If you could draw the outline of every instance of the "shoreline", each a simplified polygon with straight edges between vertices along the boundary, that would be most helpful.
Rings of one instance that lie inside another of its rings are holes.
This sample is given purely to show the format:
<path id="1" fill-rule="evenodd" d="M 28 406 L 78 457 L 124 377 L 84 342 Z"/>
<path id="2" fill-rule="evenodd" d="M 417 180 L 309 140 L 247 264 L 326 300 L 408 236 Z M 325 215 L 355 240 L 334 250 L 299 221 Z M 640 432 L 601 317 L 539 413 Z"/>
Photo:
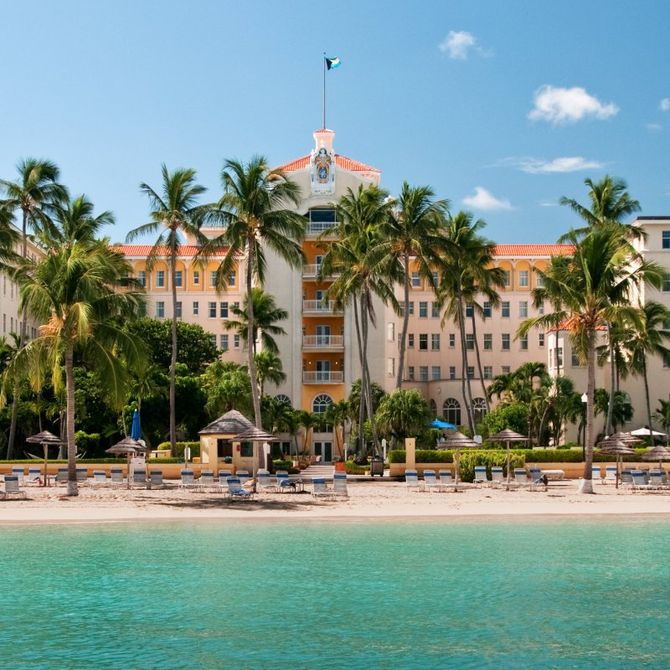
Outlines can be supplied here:
<path id="1" fill-rule="evenodd" d="M 158 490 L 100 488 L 84 486 L 76 498 L 65 498 L 63 488 L 26 488 L 28 499 L 0 500 L 0 527 L 43 525 L 213 521 L 238 522 L 260 521 L 303 522 L 437 521 L 543 520 L 610 518 L 670 518 L 670 491 L 658 493 L 631 493 L 598 484 L 594 495 L 577 493 L 577 482 L 572 481 L 549 487 L 548 491 L 506 490 L 487 488 L 468 488 L 463 491 L 442 493 L 409 491 L 403 482 L 356 483 L 349 485 L 349 498 L 323 500 L 306 493 L 257 494 L 255 501 L 231 501 L 219 494 L 190 491 L 174 488 Z"/>

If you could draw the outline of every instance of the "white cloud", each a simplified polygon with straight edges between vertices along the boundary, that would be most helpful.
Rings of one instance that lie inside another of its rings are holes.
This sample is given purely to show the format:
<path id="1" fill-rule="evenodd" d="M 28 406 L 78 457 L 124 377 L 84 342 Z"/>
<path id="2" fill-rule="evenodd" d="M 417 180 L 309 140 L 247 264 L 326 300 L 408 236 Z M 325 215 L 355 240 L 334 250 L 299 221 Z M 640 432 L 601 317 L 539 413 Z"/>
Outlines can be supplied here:
<path id="1" fill-rule="evenodd" d="M 475 209 L 491 211 L 494 210 L 511 210 L 513 208 L 509 200 L 497 198 L 483 187 L 477 185 L 474 195 L 468 196 L 463 199 L 463 203 L 467 206 Z"/>
<path id="2" fill-rule="evenodd" d="M 664 127 L 660 124 L 656 123 L 647 123 L 646 126 L 647 130 L 651 132 L 657 132 L 661 131 Z"/>
<path id="3" fill-rule="evenodd" d="M 660 106 L 661 111 L 670 111 L 670 98 L 663 98 L 660 102 L 659 108 Z"/>
<path id="4" fill-rule="evenodd" d="M 586 118 L 606 119 L 618 113 L 619 109 L 613 102 L 604 104 L 581 87 L 564 88 L 546 85 L 536 90 L 534 98 L 534 107 L 527 116 L 532 120 L 542 120 L 556 124 L 576 122 Z"/>
<path id="5" fill-rule="evenodd" d="M 598 169 L 603 167 L 602 163 L 579 156 L 574 156 L 570 157 L 559 157 L 552 160 L 546 160 L 531 158 L 525 158 L 519 159 L 518 166 L 522 171 L 533 174 L 566 173 L 591 169 Z"/>
<path id="6" fill-rule="evenodd" d="M 537 204 L 542 207 L 557 207 L 559 202 L 542 201 Z"/>
<path id="7" fill-rule="evenodd" d="M 465 31 L 450 31 L 443 41 L 439 44 L 438 49 L 453 59 L 459 59 L 463 60 L 467 59 L 470 50 L 475 49 L 479 50 L 477 46 L 477 40 L 473 34 Z"/>

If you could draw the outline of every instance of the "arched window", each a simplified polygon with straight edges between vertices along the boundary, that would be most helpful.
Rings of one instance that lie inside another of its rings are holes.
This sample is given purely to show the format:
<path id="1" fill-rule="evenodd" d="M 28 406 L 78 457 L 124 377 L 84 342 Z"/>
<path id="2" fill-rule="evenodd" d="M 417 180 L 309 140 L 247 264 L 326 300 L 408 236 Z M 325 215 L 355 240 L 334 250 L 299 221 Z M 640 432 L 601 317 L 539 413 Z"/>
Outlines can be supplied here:
<path id="1" fill-rule="evenodd" d="M 434 399 L 430 399 L 429 403 L 430 407 L 431 414 L 433 418 L 437 418 L 437 407 L 436 403 Z"/>
<path id="2" fill-rule="evenodd" d="M 472 407 L 473 413 L 473 417 L 475 424 L 480 423 L 483 419 L 487 412 L 486 402 L 484 398 L 479 397 L 473 399 L 473 403 Z"/>
<path id="3" fill-rule="evenodd" d="M 316 396 L 313 402 L 312 411 L 316 413 L 324 413 L 333 402 L 332 398 L 326 394 L 320 394 Z"/>
<path id="4" fill-rule="evenodd" d="M 278 394 L 274 397 L 278 402 L 291 406 L 291 401 L 289 397 L 287 395 L 283 394 Z"/>
<path id="5" fill-rule="evenodd" d="M 460 403 L 455 398 L 447 398 L 444 402 L 442 410 L 443 411 L 443 415 L 446 421 L 457 426 L 461 425 L 461 410 Z"/>

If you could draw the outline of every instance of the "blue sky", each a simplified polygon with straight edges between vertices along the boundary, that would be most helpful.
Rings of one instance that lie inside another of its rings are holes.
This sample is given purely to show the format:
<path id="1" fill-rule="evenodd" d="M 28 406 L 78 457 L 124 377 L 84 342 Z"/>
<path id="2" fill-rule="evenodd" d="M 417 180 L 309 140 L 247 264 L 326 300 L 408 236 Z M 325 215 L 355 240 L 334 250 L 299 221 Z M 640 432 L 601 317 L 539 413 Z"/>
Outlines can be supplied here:
<path id="1" fill-rule="evenodd" d="M 310 151 L 313 131 L 321 125 L 322 52 L 341 57 L 342 67 L 328 74 L 328 126 L 336 131 L 336 151 L 381 168 L 383 186 L 396 193 L 403 181 L 429 185 L 452 203 L 451 210 L 468 209 L 488 222 L 487 235 L 498 242 L 551 242 L 577 222 L 569 210 L 556 204 L 562 195 L 585 201 L 584 178 L 611 174 L 625 178 L 646 215 L 670 215 L 670 82 L 667 71 L 670 60 L 670 3 L 654 1 L 468 2 L 275 2 L 67 1 L 3 2 L 0 35 L 3 93 L 0 103 L 0 176 L 12 177 L 19 157 L 49 157 L 61 166 L 64 181 L 74 193 L 85 192 L 100 209 L 114 210 L 118 224 L 107 233 L 115 241 L 122 241 L 127 231 L 147 220 L 147 203 L 137 187 L 143 181 L 159 186 L 160 165 L 194 167 L 213 200 L 220 192 L 219 175 L 224 158 L 246 159 L 259 152 L 278 165 Z"/>

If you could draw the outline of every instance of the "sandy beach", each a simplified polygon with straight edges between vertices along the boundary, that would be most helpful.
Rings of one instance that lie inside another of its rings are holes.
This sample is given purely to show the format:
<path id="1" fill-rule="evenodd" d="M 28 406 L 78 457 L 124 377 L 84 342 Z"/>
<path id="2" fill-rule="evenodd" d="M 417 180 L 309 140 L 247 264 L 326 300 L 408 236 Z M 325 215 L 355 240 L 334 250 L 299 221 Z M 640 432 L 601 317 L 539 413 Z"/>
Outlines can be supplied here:
<path id="1" fill-rule="evenodd" d="M 129 522 L 210 519 L 228 520 L 275 519 L 279 520 L 322 519 L 464 518 L 552 516 L 629 515 L 670 515 L 670 491 L 659 493 L 630 492 L 599 484 L 594 495 L 577 494 L 577 481 L 553 482 L 546 491 L 512 490 L 469 487 L 462 491 L 441 493 L 409 491 L 404 483 L 384 481 L 349 483 L 349 497 L 341 499 L 316 499 L 309 493 L 261 493 L 252 501 L 232 501 L 220 494 L 181 489 L 174 485 L 164 490 L 145 490 L 91 486 L 81 486 L 78 498 L 66 498 L 63 487 L 26 487 L 27 500 L 11 499 L 0 501 L 0 524 Z"/>

